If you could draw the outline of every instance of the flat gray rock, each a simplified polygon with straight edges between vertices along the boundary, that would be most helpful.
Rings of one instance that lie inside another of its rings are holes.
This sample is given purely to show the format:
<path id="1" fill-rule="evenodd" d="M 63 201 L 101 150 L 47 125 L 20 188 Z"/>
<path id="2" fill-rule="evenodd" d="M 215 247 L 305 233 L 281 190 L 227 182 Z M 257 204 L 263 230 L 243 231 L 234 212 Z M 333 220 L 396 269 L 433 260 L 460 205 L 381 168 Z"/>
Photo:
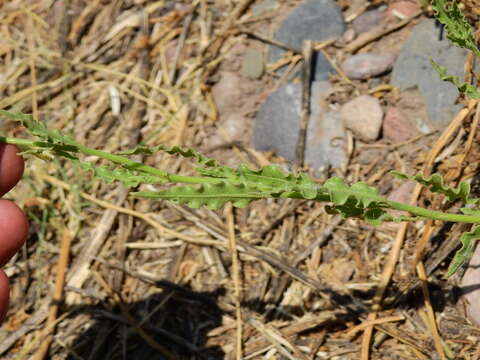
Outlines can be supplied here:
<path id="1" fill-rule="evenodd" d="M 341 12 L 333 0 L 306 0 L 294 9 L 291 13 L 282 23 L 274 35 L 275 39 L 286 44 L 295 49 L 302 49 L 305 40 L 322 41 L 341 37 L 345 30 L 345 26 Z M 313 61 L 313 76 L 314 80 L 326 80 L 329 74 L 334 72 L 334 70 L 324 56 L 316 52 Z M 285 51 L 277 47 L 271 46 L 269 53 L 269 61 L 274 62 L 280 59 Z"/>
<path id="2" fill-rule="evenodd" d="M 339 168 L 347 161 L 346 146 L 346 133 L 341 121 L 339 112 L 333 111 L 328 111 L 324 108 L 319 107 L 318 111 L 313 110 L 309 123 L 307 133 L 305 155 L 305 163 L 315 170 L 323 167 L 330 166 L 334 168 Z"/>
<path id="3" fill-rule="evenodd" d="M 256 149 L 262 151 L 272 151 L 289 161 L 295 161 L 295 149 L 297 142 L 299 130 L 301 105 L 301 84 L 286 84 L 268 97 L 257 114 L 253 135 L 253 142 Z M 325 98 L 331 90 L 331 84 L 325 81 L 312 83 L 311 112 L 307 133 L 305 153 L 305 160 L 312 168 L 317 169 L 324 166 L 340 167 L 347 158 L 342 141 L 338 142 L 338 138 L 345 138 L 345 133 L 338 114 L 329 110 L 324 102 Z"/>
<path id="4" fill-rule="evenodd" d="M 448 124 L 462 106 L 454 104 L 458 96 L 458 91 L 454 85 L 441 80 L 436 72 L 432 67 L 429 60 L 431 58 L 441 65 L 447 67 L 449 74 L 463 78 L 463 67 L 467 51 L 451 45 L 446 38 L 439 40 L 440 30 L 435 25 L 435 21 L 431 19 L 425 19 L 414 28 L 409 38 L 403 47 L 394 65 L 391 80 L 391 84 L 403 90 L 409 88 L 417 87 L 425 99 L 429 118 L 434 127 L 441 127 Z"/>

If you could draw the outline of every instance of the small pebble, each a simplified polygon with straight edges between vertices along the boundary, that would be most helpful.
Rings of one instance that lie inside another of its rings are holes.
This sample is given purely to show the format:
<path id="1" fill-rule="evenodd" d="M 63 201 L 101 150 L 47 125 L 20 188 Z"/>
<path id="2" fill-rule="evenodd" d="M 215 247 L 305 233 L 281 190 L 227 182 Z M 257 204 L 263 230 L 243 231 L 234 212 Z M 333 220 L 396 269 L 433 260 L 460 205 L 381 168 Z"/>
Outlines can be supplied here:
<path id="1" fill-rule="evenodd" d="M 362 53 L 351 56 L 342 63 L 342 68 L 348 78 L 355 80 L 362 80 L 383 74 L 391 70 L 395 61 L 396 57 L 394 54 L 388 53 Z"/>
<path id="2" fill-rule="evenodd" d="M 349 42 L 353 41 L 356 35 L 356 33 L 354 29 L 347 29 L 344 33 L 342 37 L 342 39 L 345 43 L 349 43 Z"/>
<path id="3" fill-rule="evenodd" d="M 263 73 L 264 67 L 263 53 L 259 50 L 255 49 L 248 49 L 245 54 L 242 60 L 242 66 L 241 71 L 242 75 L 248 78 L 255 79 L 260 78 Z"/>
<path id="4" fill-rule="evenodd" d="M 213 86 L 212 91 L 213 96 L 218 110 L 220 114 L 233 110 L 237 107 L 238 101 L 242 94 L 241 87 L 241 80 L 239 76 L 232 72 L 226 71 L 220 73 L 220 81 Z"/>
<path id="5" fill-rule="evenodd" d="M 405 0 L 401 0 L 403 1 L 399 1 L 391 3 L 387 9 L 386 14 L 387 17 L 391 17 L 394 16 L 401 19 L 404 19 L 413 15 L 420 10 L 420 6 L 416 0 L 411 1 Z"/>
<path id="6" fill-rule="evenodd" d="M 356 33 L 359 34 L 366 32 L 381 24 L 382 20 L 384 19 L 385 11 L 384 9 L 375 9 L 366 12 L 362 14 L 353 20 L 352 25 L 353 28 Z"/>
<path id="7" fill-rule="evenodd" d="M 419 133 L 409 120 L 405 116 L 402 112 L 398 107 L 390 107 L 386 109 L 383 125 L 382 131 L 385 138 L 389 140 L 393 143 L 400 143 L 406 141 L 419 134 Z"/>
<path id="8" fill-rule="evenodd" d="M 343 123 L 346 128 L 351 130 L 359 139 L 366 142 L 370 142 L 375 140 L 378 138 L 382 124 L 383 116 L 383 111 L 379 101 L 377 98 L 367 95 L 362 95 L 350 101 L 343 105 L 340 111 L 340 115 Z"/>
<path id="9" fill-rule="evenodd" d="M 413 181 L 404 181 L 398 186 L 394 188 L 388 196 L 388 200 L 407 204 L 408 203 L 410 202 L 413 190 L 414 190 L 416 183 Z"/>
<path id="10" fill-rule="evenodd" d="M 254 16 L 259 16 L 265 13 L 267 13 L 273 11 L 278 8 L 279 4 L 277 0 L 264 0 L 251 7 Z"/>
<path id="11" fill-rule="evenodd" d="M 221 124 L 221 126 L 225 132 L 225 133 L 229 138 L 229 140 L 236 141 L 240 141 L 244 140 L 244 138 L 247 128 L 248 122 L 246 118 L 242 115 L 238 113 L 231 113 L 226 116 L 224 121 Z"/>

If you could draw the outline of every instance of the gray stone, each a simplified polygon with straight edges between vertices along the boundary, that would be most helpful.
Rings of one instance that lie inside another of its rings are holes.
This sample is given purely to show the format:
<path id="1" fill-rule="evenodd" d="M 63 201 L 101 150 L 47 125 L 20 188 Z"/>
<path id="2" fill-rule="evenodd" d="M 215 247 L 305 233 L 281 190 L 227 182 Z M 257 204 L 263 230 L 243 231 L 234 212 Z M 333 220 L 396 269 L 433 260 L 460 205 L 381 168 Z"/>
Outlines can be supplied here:
<path id="1" fill-rule="evenodd" d="M 394 54 L 388 53 L 362 53 L 351 56 L 342 63 L 342 68 L 346 75 L 351 79 L 358 80 L 362 80 L 383 74 L 391 70 L 395 61 L 396 57 Z"/>
<path id="2" fill-rule="evenodd" d="M 254 49 L 248 49 L 245 54 L 242 60 L 242 65 L 241 72 L 243 76 L 254 79 L 260 78 L 263 73 L 264 67 L 263 54 L 260 50 Z"/>
<path id="3" fill-rule="evenodd" d="M 463 65 L 467 51 L 450 44 L 446 38 L 439 41 L 440 29 L 435 26 L 435 20 L 426 19 L 414 27 L 411 35 L 403 47 L 394 65 L 391 80 L 391 84 L 401 89 L 405 89 L 417 87 L 425 99 L 428 115 L 432 124 L 436 127 L 446 126 L 462 106 L 454 104 L 458 96 L 458 92 L 455 86 L 441 80 L 429 62 L 430 58 L 448 69 L 449 74 L 463 78 Z"/>
<path id="4" fill-rule="evenodd" d="M 262 151 L 272 151 L 290 161 L 295 161 L 295 150 L 298 138 L 301 106 L 301 86 L 297 84 L 286 84 L 268 97 L 257 114 L 253 136 L 253 142 L 256 149 Z M 326 166 L 340 167 L 347 158 L 344 148 L 336 139 L 346 137 L 338 114 L 328 110 L 324 100 L 331 90 L 331 84 L 325 81 L 312 83 L 311 108 L 311 115 L 307 132 L 305 155 L 306 163 L 316 169 Z"/>
<path id="5" fill-rule="evenodd" d="M 345 30 L 345 26 L 341 12 L 333 0 L 307 0 L 294 9 L 290 15 L 284 20 L 277 31 L 274 35 L 275 39 L 297 50 L 301 50 L 305 40 L 322 41 L 340 38 Z M 326 80 L 334 70 L 325 57 L 319 53 L 315 53 L 313 60 L 313 80 Z M 281 58 L 285 51 L 277 47 L 270 47 L 269 62 L 275 62 Z"/>
<path id="6" fill-rule="evenodd" d="M 307 134 L 305 156 L 305 163 L 315 170 L 329 165 L 335 168 L 339 168 L 347 161 L 346 146 L 346 133 L 341 121 L 339 112 L 335 111 L 326 111 L 325 107 L 321 111 L 313 112 L 309 124 Z"/>
<path id="7" fill-rule="evenodd" d="M 360 139 L 367 142 L 373 141 L 378 138 L 382 126 L 383 112 L 379 100 L 372 96 L 366 95 L 362 95 L 344 104 L 339 112 L 344 126 L 349 129 Z"/>

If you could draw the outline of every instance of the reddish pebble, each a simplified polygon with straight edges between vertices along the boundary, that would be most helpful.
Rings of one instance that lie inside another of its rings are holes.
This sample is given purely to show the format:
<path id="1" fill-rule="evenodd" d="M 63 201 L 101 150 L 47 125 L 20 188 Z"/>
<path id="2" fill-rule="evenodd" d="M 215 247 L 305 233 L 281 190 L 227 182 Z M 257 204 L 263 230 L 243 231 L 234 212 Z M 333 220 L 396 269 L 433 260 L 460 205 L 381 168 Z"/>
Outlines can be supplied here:
<path id="1" fill-rule="evenodd" d="M 401 1 L 397 1 L 390 4 L 386 12 L 386 17 L 396 17 L 402 19 L 412 16 L 420 10 L 420 8 L 417 1 L 413 0 L 414 1 L 402 0 Z"/>
<path id="2" fill-rule="evenodd" d="M 352 24 L 354 31 L 358 34 L 368 31 L 381 24 L 381 23 L 384 18 L 384 10 L 379 9 L 376 9 L 365 12 L 353 20 Z"/>
<path id="3" fill-rule="evenodd" d="M 383 127 L 382 129 L 384 137 L 389 140 L 393 143 L 398 143 L 406 141 L 419 134 L 419 133 L 411 123 L 397 107 L 390 107 L 387 108 L 383 122 Z"/>
<path id="4" fill-rule="evenodd" d="M 396 57 L 394 54 L 386 53 L 360 53 L 362 54 L 357 54 L 350 57 L 342 63 L 342 68 L 348 78 L 355 80 L 362 80 L 383 74 L 391 70 L 395 61 Z"/>

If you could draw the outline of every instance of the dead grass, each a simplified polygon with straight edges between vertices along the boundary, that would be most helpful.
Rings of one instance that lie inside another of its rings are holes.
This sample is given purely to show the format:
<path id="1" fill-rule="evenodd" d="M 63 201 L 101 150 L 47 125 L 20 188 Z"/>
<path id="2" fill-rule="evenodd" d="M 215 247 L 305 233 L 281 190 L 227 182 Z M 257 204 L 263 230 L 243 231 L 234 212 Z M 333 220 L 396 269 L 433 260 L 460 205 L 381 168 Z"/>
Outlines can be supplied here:
<path id="1" fill-rule="evenodd" d="M 248 209 L 193 210 L 176 205 L 128 198 L 128 191 L 116 184 L 101 184 L 62 160 L 47 163 L 38 159 L 29 159 L 24 181 L 8 196 L 24 207 L 32 224 L 27 244 L 5 269 L 12 281 L 11 308 L 0 335 L 0 357 L 6 359 L 354 359 L 430 359 L 455 354 L 455 358 L 478 359 L 479 330 L 468 324 L 455 291 L 458 277 L 448 282 L 442 278 L 462 225 L 454 225 L 447 239 L 436 248 L 420 240 L 424 234 L 437 233 L 443 224 L 386 225 L 373 229 L 361 222 L 328 216 L 320 203 L 290 200 L 257 202 Z M 221 161 L 262 165 L 279 159 L 250 150 L 247 137 L 242 145 L 223 138 L 224 143 L 213 152 L 208 139 L 219 134 L 219 115 L 210 89 L 221 70 L 235 70 L 238 62 L 238 48 L 268 43 L 271 29 L 297 1 L 285 1 L 277 11 L 255 17 L 250 10 L 255 1 L 125 1 L 37 1 L 17 0 L 0 2 L 0 107 L 31 113 L 51 127 L 73 134 L 80 142 L 112 152 L 128 148 L 137 143 L 179 145 L 208 150 Z M 387 193 L 399 184 L 384 175 L 389 170 L 442 172 L 450 182 L 472 177 L 478 170 L 478 144 L 475 140 L 479 113 L 477 102 L 470 102 L 445 131 L 417 138 L 405 144 L 357 144 L 349 147 L 351 163 L 339 173 L 351 181 L 365 180 Z M 254 114 L 262 97 L 286 79 L 273 76 L 270 70 L 257 83 L 250 80 L 240 101 L 242 114 Z M 337 90 L 330 101 L 345 102 L 351 95 L 369 92 L 365 84 L 340 76 L 332 80 Z M 163 155 L 140 159 L 158 167 L 187 174 L 193 170 L 190 163 Z M 399 100 L 394 88 L 380 86 L 372 92 L 388 105 Z M 315 45 L 333 60 L 344 57 L 345 50 L 330 43 Z M 426 194 L 416 191 L 411 201 L 443 207 Z M 23 130 L 4 122 L 1 130 L 22 137 Z M 382 34 L 372 34 L 368 43 L 398 34 L 384 29 Z M 292 65 L 301 59 L 298 54 L 284 60 Z M 471 134 L 452 141 L 462 129 Z M 263 34 L 255 38 L 246 33 Z M 351 48 L 368 45 L 356 43 Z"/>

